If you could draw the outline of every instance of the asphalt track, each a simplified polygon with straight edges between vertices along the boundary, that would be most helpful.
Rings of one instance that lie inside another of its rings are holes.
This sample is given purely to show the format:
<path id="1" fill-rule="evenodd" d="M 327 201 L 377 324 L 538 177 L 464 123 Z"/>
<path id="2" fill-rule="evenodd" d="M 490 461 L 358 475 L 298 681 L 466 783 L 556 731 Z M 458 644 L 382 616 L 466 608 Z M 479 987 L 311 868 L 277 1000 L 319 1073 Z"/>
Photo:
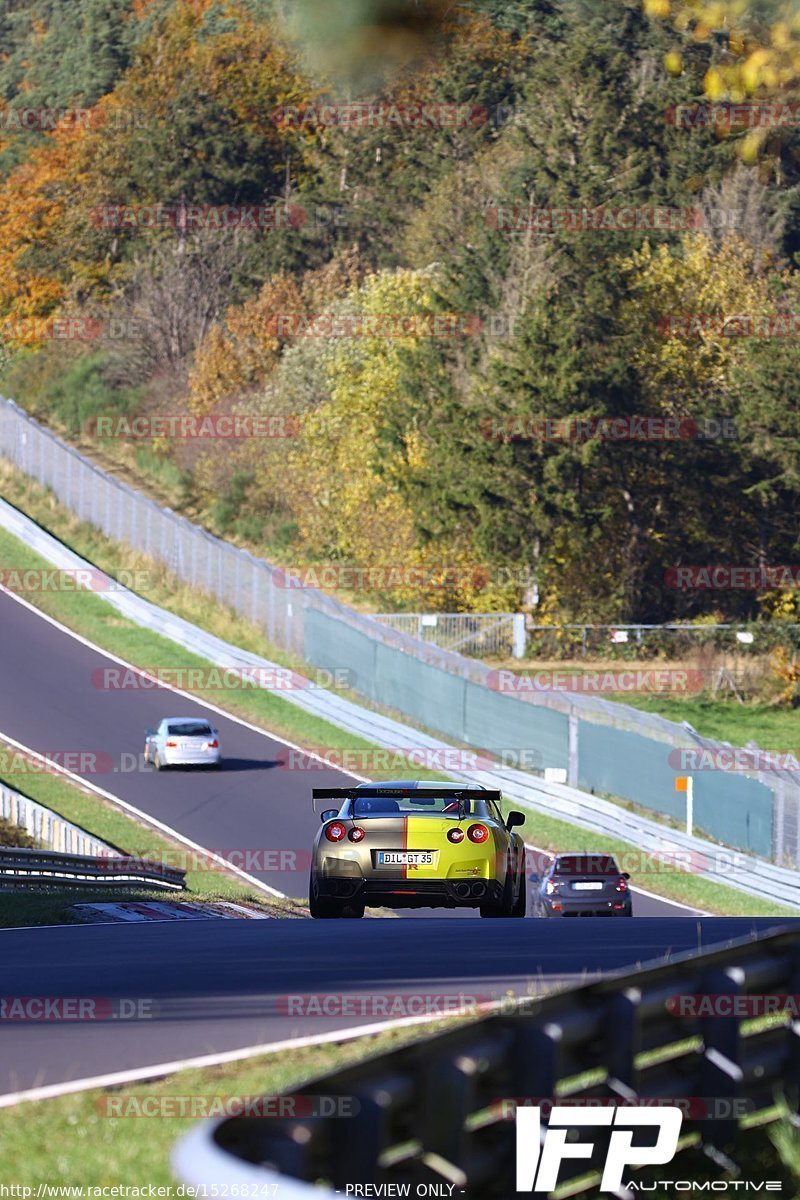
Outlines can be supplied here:
<path id="1" fill-rule="evenodd" d="M 203 704 L 160 688 L 105 690 L 96 686 L 98 670 L 118 666 L 112 659 L 64 633 L 7 594 L 0 592 L 0 731 L 40 753 L 62 760 L 65 753 L 83 752 L 94 757 L 96 769 L 83 771 L 74 763 L 75 773 L 162 821 L 201 846 L 226 856 L 238 851 L 235 861 L 252 875 L 291 897 L 307 896 L 310 847 L 319 822 L 311 809 L 310 791 L 313 786 L 343 786 L 352 782 L 350 775 L 320 766 L 297 765 L 298 756 L 283 743 L 205 708 Z M 208 716 L 219 730 L 224 762 L 222 771 L 174 771 L 158 773 L 141 762 L 144 730 L 169 715 Z M 686 909 L 633 892 L 636 916 L 686 915 Z M 473 910 L 460 911 L 456 915 L 479 919 Z M 165 652 L 164 661 L 150 666 L 173 666 Z M 126 846 L 127 851 L 136 855 L 138 847 Z M 20 776 L 19 789 L 24 791 L 24 776 Z"/>
<path id="2" fill-rule="evenodd" d="M 603 972 L 627 968 L 781 927 L 800 927 L 800 920 L 734 918 L 613 920 L 592 918 L 570 921 L 499 921 L 455 922 L 445 917 L 426 921 L 424 939 L 415 921 L 314 922 L 302 919 L 244 922 L 212 920 L 205 922 L 0 930 L 1 1001 L 21 997 L 95 999 L 92 1014 L 105 1013 L 108 1000 L 145 1001 L 137 1019 L 0 1021 L 0 1094 L 208 1054 L 375 1023 L 388 1017 L 440 1011 L 446 995 L 487 1001 L 507 993 L 534 994 L 553 981 L 573 984 Z M 333 1015 L 320 1016 L 322 1002 L 333 1005 Z"/>

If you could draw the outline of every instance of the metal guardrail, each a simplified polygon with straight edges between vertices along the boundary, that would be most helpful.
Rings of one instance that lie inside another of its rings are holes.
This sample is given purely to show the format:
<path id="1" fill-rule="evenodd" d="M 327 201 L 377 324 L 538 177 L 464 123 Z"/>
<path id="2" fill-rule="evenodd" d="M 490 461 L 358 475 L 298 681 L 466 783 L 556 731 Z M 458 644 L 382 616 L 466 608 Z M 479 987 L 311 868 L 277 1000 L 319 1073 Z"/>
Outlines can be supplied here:
<path id="1" fill-rule="evenodd" d="M 412 750 L 440 754 L 448 776 L 500 789 L 515 804 L 574 823 L 592 831 L 630 843 L 640 851 L 665 858 L 667 865 L 679 854 L 686 865 L 683 869 L 758 897 L 800 909 L 800 872 L 736 851 L 703 838 L 688 835 L 601 798 L 567 785 L 549 783 L 529 772 L 499 765 L 494 769 L 454 770 L 448 757 L 450 744 L 379 713 L 365 708 L 326 688 L 297 686 L 279 693 L 288 702 L 345 730 L 360 735 L 369 743 L 395 751 Z M 262 686 L 261 678 L 280 669 L 273 662 L 234 646 L 121 587 L 103 592 L 103 600 L 131 620 L 166 637 L 217 667 L 251 669 L 254 686 Z M 56 567 L 72 570 L 89 569 L 91 565 L 10 505 L 0 499 L 0 525 L 25 542 L 34 551 Z M 685 746 L 707 744 L 687 728 L 681 731 Z M 800 832 L 796 860 L 800 863 Z M 646 876 L 637 880 L 646 888 Z M 484 764 L 486 756 L 475 755 Z"/>
<path id="2" fill-rule="evenodd" d="M 746 1024 L 740 1016 L 689 1016 L 680 996 L 796 995 L 800 989 L 800 932 L 780 932 L 706 953 L 682 955 L 669 964 L 627 973 L 521 1005 L 514 1013 L 503 1012 L 315 1080 L 289 1095 L 299 1113 L 309 1112 L 313 1096 L 346 1097 L 352 1117 L 235 1117 L 197 1127 L 173 1152 L 173 1165 L 183 1182 L 267 1185 L 280 1196 L 321 1198 L 357 1185 L 408 1185 L 412 1196 L 418 1185 L 451 1185 L 469 1200 L 505 1200 L 514 1193 L 515 1135 L 512 1101 L 614 1104 L 675 1103 L 685 1111 L 678 1156 L 701 1151 L 706 1168 L 721 1174 L 725 1163 L 736 1164 L 739 1127 L 734 1104 L 767 1122 L 777 1116 L 776 1101 L 781 1096 L 800 1127 L 800 1022 L 790 1020 Z M 572 1180 L 570 1194 L 595 1192 L 599 1176 L 585 1172 L 604 1160 L 609 1131 L 595 1126 L 591 1135 L 600 1154 L 590 1163 L 565 1160 L 558 1182 Z M 672 1166 L 658 1169 L 660 1178 L 676 1176 Z M 405 1194 L 390 1186 L 384 1194 Z"/>
<path id="3" fill-rule="evenodd" d="M 56 851 L 26 850 L 0 848 L 0 890 L 29 890 L 33 888 L 98 887 L 105 889 L 141 885 L 168 891 L 183 890 L 185 871 L 156 862 L 148 862 L 123 856 L 101 857 L 62 854 Z"/>

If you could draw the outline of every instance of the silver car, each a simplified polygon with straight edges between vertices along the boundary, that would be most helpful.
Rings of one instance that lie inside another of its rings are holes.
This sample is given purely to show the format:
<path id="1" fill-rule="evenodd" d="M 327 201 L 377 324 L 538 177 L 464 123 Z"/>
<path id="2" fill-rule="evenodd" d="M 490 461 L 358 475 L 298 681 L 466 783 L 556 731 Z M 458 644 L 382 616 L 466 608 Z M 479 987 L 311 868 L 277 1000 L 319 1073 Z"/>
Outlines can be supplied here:
<path id="1" fill-rule="evenodd" d="M 145 763 L 154 765 L 157 770 L 173 766 L 202 766 L 219 767 L 221 759 L 217 730 L 212 727 L 208 721 L 200 718 L 165 718 L 155 730 L 147 729 L 145 735 L 144 758 Z"/>

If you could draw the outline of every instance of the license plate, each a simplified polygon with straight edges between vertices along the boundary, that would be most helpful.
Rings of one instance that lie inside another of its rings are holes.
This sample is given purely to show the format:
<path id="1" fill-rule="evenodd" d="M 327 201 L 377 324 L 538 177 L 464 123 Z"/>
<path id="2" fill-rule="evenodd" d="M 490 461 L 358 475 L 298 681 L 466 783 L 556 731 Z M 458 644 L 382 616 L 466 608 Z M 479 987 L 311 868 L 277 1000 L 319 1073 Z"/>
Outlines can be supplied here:
<path id="1" fill-rule="evenodd" d="M 387 850 L 377 852 L 377 861 L 379 866 L 433 865 L 433 851 L 395 851 Z"/>
<path id="2" fill-rule="evenodd" d="M 603 886 L 603 882 L 575 882 L 572 886 L 574 890 L 588 891 L 591 890 L 602 890 Z"/>

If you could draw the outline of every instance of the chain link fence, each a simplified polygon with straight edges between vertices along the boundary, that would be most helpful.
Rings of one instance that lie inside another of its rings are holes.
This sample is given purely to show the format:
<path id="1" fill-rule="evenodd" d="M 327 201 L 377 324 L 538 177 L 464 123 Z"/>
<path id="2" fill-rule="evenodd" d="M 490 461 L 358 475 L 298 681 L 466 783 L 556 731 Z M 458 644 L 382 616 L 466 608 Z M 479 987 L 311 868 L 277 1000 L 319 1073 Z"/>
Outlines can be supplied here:
<path id="1" fill-rule="evenodd" d="M 404 613 L 374 614 L 374 619 L 381 624 L 407 634 L 423 642 L 430 643 L 447 650 L 454 650 L 479 658 L 506 658 L 510 656 L 520 659 L 524 657 L 526 638 L 524 613 Z"/>
<path id="2" fill-rule="evenodd" d="M 246 552 L 222 541 L 107 474 L 41 426 L 11 401 L 0 399 L 0 453 L 23 472 L 51 490 L 62 504 L 110 537 L 163 564 L 183 582 L 204 591 L 262 629 L 270 643 L 317 667 L 335 671 L 346 668 L 354 690 L 374 703 L 400 713 L 435 732 L 508 760 L 515 753 L 526 761 L 565 770 L 569 784 L 631 802 L 678 822 L 683 818 L 683 798 L 674 792 L 675 775 L 688 773 L 684 760 L 676 764 L 675 751 L 695 751 L 701 764 L 694 787 L 695 829 L 717 841 L 791 867 L 800 867 L 800 772 L 785 768 L 720 770 L 715 766 L 732 748 L 699 736 L 692 728 L 593 694 L 553 688 L 504 691 L 502 674 L 477 660 L 427 642 L 356 611 Z"/>

